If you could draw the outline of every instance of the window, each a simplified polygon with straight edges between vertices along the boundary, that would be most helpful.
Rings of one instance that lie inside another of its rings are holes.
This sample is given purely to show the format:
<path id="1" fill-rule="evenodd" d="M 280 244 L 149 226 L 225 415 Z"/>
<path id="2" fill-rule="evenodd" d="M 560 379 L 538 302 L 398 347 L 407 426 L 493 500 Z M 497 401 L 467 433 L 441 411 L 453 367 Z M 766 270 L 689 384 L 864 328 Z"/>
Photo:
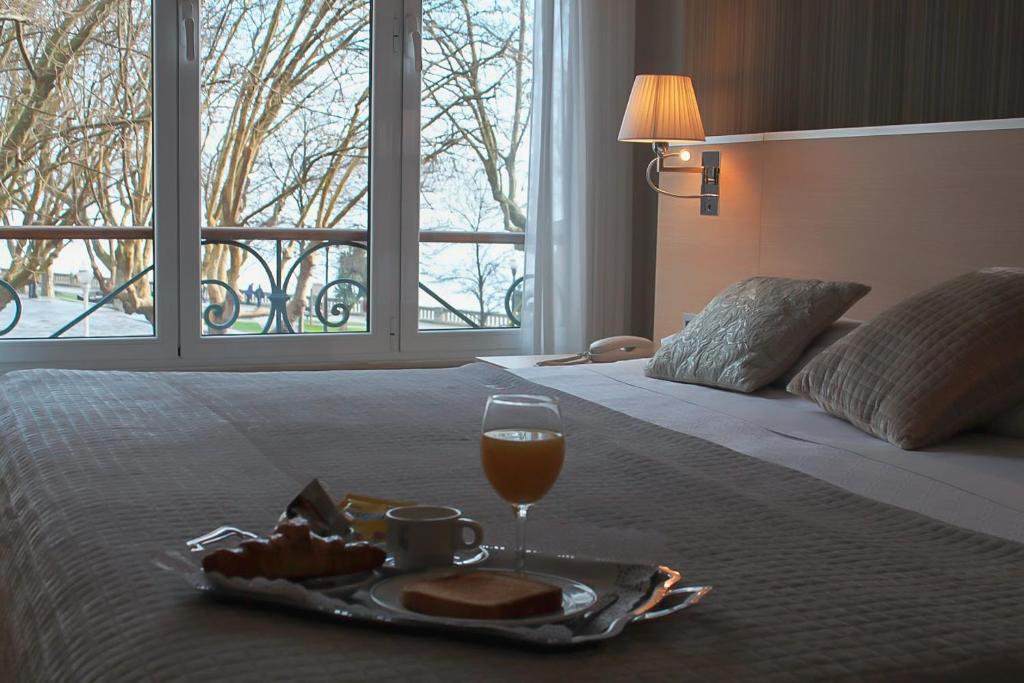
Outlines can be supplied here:
<path id="1" fill-rule="evenodd" d="M 520 313 L 530 120 L 532 3 L 522 0 L 422 0 L 180 0 L 174 3 L 125 0 L 16 0 L 0 31 L 0 364 L 71 360 L 119 364 L 316 361 L 510 349 Z"/>
<path id="2" fill-rule="evenodd" d="M 241 2 L 237 0 L 212 0 L 203 4 L 201 80 L 201 223 L 204 228 L 201 270 L 204 335 L 287 333 L 366 332 L 370 227 L 368 204 L 371 82 L 370 71 L 370 4 L 365 2 Z"/>
<path id="3" fill-rule="evenodd" d="M 421 102 L 419 215 L 421 232 L 419 264 L 420 302 L 418 329 L 475 328 L 507 328 L 518 326 L 519 275 L 523 272 L 523 238 L 526 227 L 526 214 L 531 68 L 530 54 L 531 10 L 526 0 L 470 3 L 430 0 L 424 3 L 422 21 L 423 45 Z M 452 231 L 470 233 L 463 242 L 432 241 L 437 234 Z M 443 305 L 453 301 L 459 310 L 453 312 Z"/>

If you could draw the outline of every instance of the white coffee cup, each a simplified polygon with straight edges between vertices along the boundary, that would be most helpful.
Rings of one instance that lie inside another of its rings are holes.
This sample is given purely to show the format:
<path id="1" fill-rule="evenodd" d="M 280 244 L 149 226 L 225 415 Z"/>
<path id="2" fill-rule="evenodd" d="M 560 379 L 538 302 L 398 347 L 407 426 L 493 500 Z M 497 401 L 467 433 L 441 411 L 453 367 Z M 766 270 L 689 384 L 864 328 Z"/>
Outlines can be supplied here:
<path id="1" fill-rule="evenodd" d="M 425 506 L 418 505 L 392 508 L 386 514 L 388 524 L 386 545 L 388 553 L 393 557 L 396 568 L 406 570 L 452 565 L 455 551 L 477 548 L 483 540 L 483 529 L 476 521 L 462 517 L 459 509 L 443 506 Z M 472 531 L 472 539 L 467 541 L 464 532 L 468 529 Z"/>

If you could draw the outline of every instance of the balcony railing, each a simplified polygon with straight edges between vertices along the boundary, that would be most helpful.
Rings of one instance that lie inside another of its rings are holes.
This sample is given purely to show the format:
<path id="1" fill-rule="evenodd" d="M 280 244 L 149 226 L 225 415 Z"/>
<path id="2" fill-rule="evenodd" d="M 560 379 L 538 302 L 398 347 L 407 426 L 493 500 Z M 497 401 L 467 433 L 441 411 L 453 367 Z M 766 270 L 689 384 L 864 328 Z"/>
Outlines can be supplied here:
<path id="1" fill-rule="evenodd" d="M 258 334 L 293 334 L 302 331 L 301 318 L 297 332 L 287 308 L 294 279 L 301 264 L 319 252 L 342 246 L 368 252 L 368 232 L 363 230 L 280 228 L 208 227 L 201 230 L 202 245 L 224 245 L 243 250 L 268 280 L 269 290 L 265 295 L 269 305 L 268 312 L 257 311 L 265 320 Z M 420 322 L 475 329 L 519 326 L 523 277 L 514 277 L 504 296 L 504 312 L 477 313 L 458 309 L 432 288 L 421 282 L 418 288 L 436 303 L 438 307 L 420 306 Z M 343 328 L 354 314 L 366 314 L 368 285 L 359 278 L 342 276 L 323 283 L 308 295 L 305 310 L 315 316 L 325 331 Z M 153 229 L 145 227 L 29 226 L 0 227 L 0 239 L 27 240 L 153 240 Z M 218 279 L 208 278 L 201 281 L 203 288 L 219 288 L 223 294 L 214 301 L 204 295 L 202 316 L 209 334 L 224 333 L 235 325 L 242 310 L 243 295 L 228 283 Z M 509 232 L 421 231 L 421 243 L 478 244 L 502 244 L 523 247 L 525 234 Z M 84 303 L 84 311 L 48 336 L 58 338 L 115 300 L 132 285 L 154 272 L 151 264 L 96 298 Z M 0 329 L 0 337 L 12 333 L 22 320 L 24 308 L 19 289 L 8 282 L 0 270 L 0 294 L 6 294 L 14 308 L 10 322 Z M 54 284 L 66 287 L 82 286 L 76 275 L 54 273 Z M 253 241 L 273 241 L 274 245 L 270 258 L 252 245 Z M 281 245 L 299 241 L 304 244 L 296 256 L 288 257 Z"/>

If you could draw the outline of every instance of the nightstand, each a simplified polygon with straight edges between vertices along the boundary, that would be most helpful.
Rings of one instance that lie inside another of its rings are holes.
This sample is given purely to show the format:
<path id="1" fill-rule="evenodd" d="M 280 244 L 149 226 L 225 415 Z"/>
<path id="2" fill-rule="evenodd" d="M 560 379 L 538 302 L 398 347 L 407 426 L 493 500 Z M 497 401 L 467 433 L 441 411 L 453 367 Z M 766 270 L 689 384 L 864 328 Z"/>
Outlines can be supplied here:
<path id="1" fill-rule="evenodd" d="M 476 357 L 476 360 L 482 362 L 506 369 L 520 369 L 534 367 L 539 362 L 570 357 L 574 354 L 543 354 L 541 355 L 520 355 L 498 356 L 484 356 Z"/>

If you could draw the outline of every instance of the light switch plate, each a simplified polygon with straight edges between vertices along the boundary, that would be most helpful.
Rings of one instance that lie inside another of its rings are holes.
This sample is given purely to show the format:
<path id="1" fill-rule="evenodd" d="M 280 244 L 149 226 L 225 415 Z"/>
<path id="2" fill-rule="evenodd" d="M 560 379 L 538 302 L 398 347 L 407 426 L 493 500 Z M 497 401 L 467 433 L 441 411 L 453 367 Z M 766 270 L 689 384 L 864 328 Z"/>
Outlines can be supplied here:
<path id="1" fill-rule="evenodd" d="M 720 153 L 716 151 L 703 151 L 702 156 L 702 163 L 703 169 L 702 177 L 701 194 L 713 194 L 717 196 L 701 197 L 700 202 L 700 215 L 709 216 L 719 216 L 719 202 L 720 184 Z"/>

